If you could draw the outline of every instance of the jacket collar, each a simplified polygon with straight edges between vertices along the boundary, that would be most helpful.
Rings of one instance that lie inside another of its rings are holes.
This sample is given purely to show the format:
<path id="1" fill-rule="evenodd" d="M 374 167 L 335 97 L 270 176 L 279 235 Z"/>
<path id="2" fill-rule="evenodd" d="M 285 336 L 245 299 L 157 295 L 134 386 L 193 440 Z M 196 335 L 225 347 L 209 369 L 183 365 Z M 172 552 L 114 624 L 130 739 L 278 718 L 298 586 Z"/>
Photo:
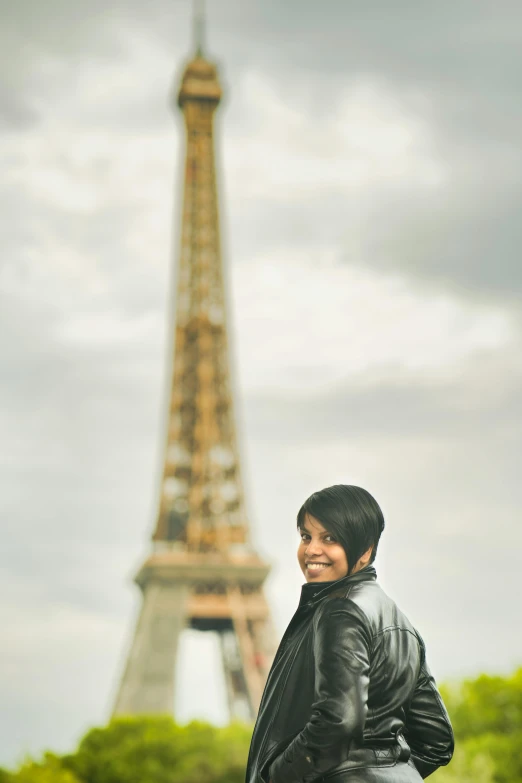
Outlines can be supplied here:
<path id="1" fill-rule="evenodd" d="M 315 604 L 334 590 L 341 588 L 347 588 L 356 583 L 367 581 L 376 581 L 376 571 L 373 565 L 368 565 L 353 575 L 349 575 L 333 581 L 314 583 L 306 583 L 302 585 L 299 606 L 310 603 Z"/>

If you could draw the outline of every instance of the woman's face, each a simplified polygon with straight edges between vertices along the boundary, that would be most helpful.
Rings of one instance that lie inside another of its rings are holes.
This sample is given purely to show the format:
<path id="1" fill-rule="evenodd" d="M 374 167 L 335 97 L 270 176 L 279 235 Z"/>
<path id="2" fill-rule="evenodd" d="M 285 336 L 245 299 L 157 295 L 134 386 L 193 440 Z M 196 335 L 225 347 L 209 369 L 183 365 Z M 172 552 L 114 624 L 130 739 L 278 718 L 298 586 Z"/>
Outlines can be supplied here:
<path id="1" fill-rule="evenodd" d="M 348 572 L 348 562 L 344 549 L 322 525 L 319 521 L 310 515 L 306 515 L 303 525 L 299 530 L 300 536 L 300 541 L 298 549 L 298 561 L 307 582 L 333 581 L 346 576 Z"/>

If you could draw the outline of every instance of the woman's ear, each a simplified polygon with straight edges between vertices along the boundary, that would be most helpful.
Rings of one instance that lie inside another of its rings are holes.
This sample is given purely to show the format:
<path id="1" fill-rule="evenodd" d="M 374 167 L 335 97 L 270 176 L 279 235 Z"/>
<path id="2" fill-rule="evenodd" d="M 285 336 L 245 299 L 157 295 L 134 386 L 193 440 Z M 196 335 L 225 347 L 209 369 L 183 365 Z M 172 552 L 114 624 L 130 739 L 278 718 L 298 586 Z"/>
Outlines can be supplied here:
<path id="1" fill-rule="evenodd" d="M 373 545 L 368 548 L 368 549 L 359 559 L 355 565 L 355 566 L 349 573 L 353 575 L 368 565 L 371 559 L 373 551 Z"/>
<path id="2" fill-rule="evenodd" d="M 368 548 L 368 549 L 359 559 L 357 563 L 355 568 L 352 573 L 355 573 L 363 568 L 367 566 L 370 561 L 372 555 L 373 549 L 373 545 Z"/>
<path id="3" fill-rule="evenodd" d="M 368 548 L 368 550 L 362 555 L 361 559 L 361 563 L 362 567 L 367 566 L 370 561 L 373 551 L 373 545 Z"/>

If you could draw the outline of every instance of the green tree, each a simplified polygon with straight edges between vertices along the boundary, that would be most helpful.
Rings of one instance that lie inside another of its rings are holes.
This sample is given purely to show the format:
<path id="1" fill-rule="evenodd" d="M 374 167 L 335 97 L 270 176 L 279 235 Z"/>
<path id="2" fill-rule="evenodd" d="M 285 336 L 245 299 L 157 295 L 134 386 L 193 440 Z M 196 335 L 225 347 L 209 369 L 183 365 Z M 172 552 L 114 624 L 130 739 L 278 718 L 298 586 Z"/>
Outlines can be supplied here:
<path id="1" fill-rule="evenodd" d="M 457 686 L 447 686 L 442 688 L 444 698 L 453 723 L 456 736 L 463 739 L 488 733 L 499 734 L 511 734 L 522 729 L 522 667 L 509 677 L 492 676 L 484 674 L 472 680 L 465 680 Z"/>
<path id="2" fill-rule="evenodd" d="M 222 730 L 203 722 L 194 721 L 185 726 L 178 726 L 170 716 L 155 717 L 131 717 L 114 719 L 107 727 L 91 729 L 81 741 L 77 752 L 64 758 L 62 763 L 81 781 L 88 783 L 243 783 L 251 728 L 236 723 Z"/>
<path id="3" fill-rule="evenodd" d="M 7 775 L 3 779 L 0 773 L 0 783 L 82 783 L 72 772 L 64 767 L 59 757 L 50 753 L 46 753 L 40 762 L 29 759 L 22 763 L 21 767 L 15 773 L 1 773 Z"/>
<path id="4" fill-rule="evenodd" d="M 472 680 L 466 680 L 459 684 L 441 688 L 453 725 L 456 741 L 455 756 L 449 766 L 436 772 L 433 781 L 437 783 L 522 783 L 522 668 L 507 677 L 482 675 Z"/>
<path id="5" fill-rule="evenodd" d="M 252 727 L 237 723 L 221 729 L 197 720 L 185 726 L 177 725 L 170 716 L 117 718 L 104 727 L 93 728 L 83 737 L 74 753 L 61 757 L 46 752 L 40 761 L 28 759 L 14 772 L 0 769 L 0 783 L 243 783 Z M 451 763 L 434 774 L 432 783 L 522 783 L 522 668 L 509 677 L 484 675 L 442 688 L 456 736 L 456 752 Z"/>

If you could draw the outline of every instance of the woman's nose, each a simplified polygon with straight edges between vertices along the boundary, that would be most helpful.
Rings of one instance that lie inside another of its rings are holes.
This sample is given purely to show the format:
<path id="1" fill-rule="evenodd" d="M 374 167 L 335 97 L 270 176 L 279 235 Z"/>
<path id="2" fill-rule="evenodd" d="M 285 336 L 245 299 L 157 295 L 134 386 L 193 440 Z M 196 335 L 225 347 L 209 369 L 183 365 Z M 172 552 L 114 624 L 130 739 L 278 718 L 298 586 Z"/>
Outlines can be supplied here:
<path id="1" fill-rule="evenodd" d="M 320 554 L 322 550 L 320 543 L 320 541 L 316 540 L 311 540 L 308 545 L 306 551 L 308 555 Z"/>

